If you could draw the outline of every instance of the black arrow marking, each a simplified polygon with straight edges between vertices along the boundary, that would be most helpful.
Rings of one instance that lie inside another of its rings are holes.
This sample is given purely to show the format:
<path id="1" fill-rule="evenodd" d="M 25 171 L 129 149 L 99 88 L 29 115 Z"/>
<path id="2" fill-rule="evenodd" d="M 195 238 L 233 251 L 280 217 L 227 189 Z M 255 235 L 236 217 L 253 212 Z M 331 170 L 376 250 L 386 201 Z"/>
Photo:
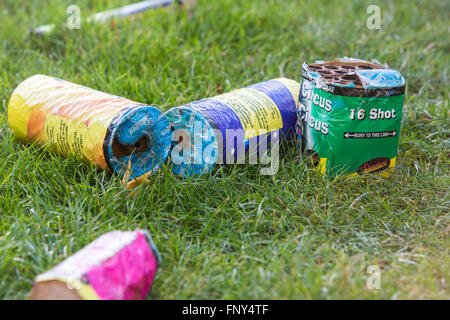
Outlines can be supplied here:
<path id="1" fill-rule="evenodd" d="M 384 138 L 395 137 L 397 134 L 397 130 L 392 130 L 394 131 L 390 131 L 370 132 L 345 132 L 344 134 L 344 138 L 347 139 L 367 139 L 380 138 Z"/>

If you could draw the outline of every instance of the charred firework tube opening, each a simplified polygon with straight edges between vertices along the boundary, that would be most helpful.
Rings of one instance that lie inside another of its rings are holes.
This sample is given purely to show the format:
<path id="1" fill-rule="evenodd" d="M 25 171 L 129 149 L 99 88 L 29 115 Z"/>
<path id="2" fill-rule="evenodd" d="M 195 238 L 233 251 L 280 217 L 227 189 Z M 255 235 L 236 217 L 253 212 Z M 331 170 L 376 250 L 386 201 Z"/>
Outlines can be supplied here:
<path id="1" fill-rule="evenodd" d="M 8 119 L 9 125 L 16 137 L 23 142 L 28 143 L 50 144 L 55 151 L 66 156 L 72 155 L 76 157 L 92 163 L 103 169 L 108 168 L 112 171 L 122 175 L 126 174 L 126 182 L 139 179 L 157 170 L 166 159 L 170 149 L 171 135 L 169 121 L 157 108 L 98 91 L 63 80 L 43 75 L 35 75 L 25 80 L 16 88 L 11 97 L 8 107 Z"/>
<path id="2" fill-rule="evenodd" d="M 125 300 L 144 299 L 151 288 L 158 266 L 161 262 L 159 254 L 149 234 L 144 229 L 131 232 L 113 231 L 105 234 L 52 269 L 36 277 L 30 299 L 35 300 Z"/>
<path id="3" fill-rule="evenodd" d="M 296 108 L 300 86 L 298 82 L 284 78 L 280 78 L 253 85 L 214 97 L 208 98 L 170 109 L 166 114 L 170 121 L 173 132 L 171 158 L 173 173 L 182 176 L 199 175 L 209 171 L 217 164 L 223 163 L 227 164 L 232 163 L 239 157 L 248 153 L 251 146 L 257 145 L 256 153 L 260 151 L 260 144 L 270 142 L 272 137 L 285 138 L 289 139 L 293 137 L 296 120 Z"/>

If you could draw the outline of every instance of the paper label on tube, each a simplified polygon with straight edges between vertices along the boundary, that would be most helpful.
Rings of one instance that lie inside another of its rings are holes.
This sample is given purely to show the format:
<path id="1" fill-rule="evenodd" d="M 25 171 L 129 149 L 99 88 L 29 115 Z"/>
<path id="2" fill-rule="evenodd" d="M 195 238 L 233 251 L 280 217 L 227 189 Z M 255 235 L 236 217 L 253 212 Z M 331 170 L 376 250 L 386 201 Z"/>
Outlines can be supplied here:
<path id="1" fill-rule="evenodd" d="M 283 128 L 283 123 L 281 114 L 275 102 L 265 94 L 257 90 L 250 88 L 244 88 L 212 98 L 226 105 L 234 111 L 239 118 L 245 133 L 245 139 L 249 139 L 258 136 L 261 128 L 261 130 L 271 131 Z"/>

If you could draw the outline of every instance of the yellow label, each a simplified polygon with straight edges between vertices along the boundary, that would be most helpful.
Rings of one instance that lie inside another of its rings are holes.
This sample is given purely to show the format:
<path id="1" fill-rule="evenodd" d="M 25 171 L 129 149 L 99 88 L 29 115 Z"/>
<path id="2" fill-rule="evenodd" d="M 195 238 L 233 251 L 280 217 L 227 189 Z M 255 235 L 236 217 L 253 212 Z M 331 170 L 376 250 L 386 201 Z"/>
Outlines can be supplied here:
<path id="1" fill-rule="evenodd" d="M 106 164 L 103 158 L 103 140 L 106 134 L 107 128 L 97 121 L 91 124 L 87 127 L 84 123 L 74 120 L 59 117 L 58 115 L 48 114 L 45 123 L 45 140 L 51 143 L 59 153 L 67 155 L 72 155 L 78 158 L 84 159 L 88 159 L 99 165 L 100 167 L 105 168 Z"/>
<path id="2" fill-rule="evenodd" d="M 243 88 L 229 93 L 214 97 L 213 99 L 225 104 L 235 112 L 240 120 L 245 133 L 245 139 L 249 139 L 257 136 L 264 132 L 269 132 L 283 128 L 283 124 L 281 114 L 277 106 L 273 100 L 265 94 L 255 89 L 249 88 Z"/>
<path id="3" fill-rule="evenodd" d="M 318 168 L 321 173 L 321 174 L 325 174 L 326 170 L 327 158 L 320 158 L 319 163 L 319 164 Z"/>
<path id="4" fill-rule="evenodd" d="M 84 152 L 83 152 L 86 139 L 86 126 L 76 121 L 73 121 L 69 119 L 64 119 L 55 115 L 49 114 L 47 117 L 45 125 L 45 140 L 52 143 L 59 153 L 70 155 L 74 155 L 79 158 L 84 158 Z"/>
<path id="5" fill-rule="evenodd" d="M 13 94 L 10 100 L 8 108 L 8 119 L 9 125 L 11 129 L 19 140 L 25 142 L 28 140 L 27 133 L 27 129 L 28 121 L 30 117 L 32 110 L 26 103 L 25 99 L 21 95 L 17 94 Z"/>

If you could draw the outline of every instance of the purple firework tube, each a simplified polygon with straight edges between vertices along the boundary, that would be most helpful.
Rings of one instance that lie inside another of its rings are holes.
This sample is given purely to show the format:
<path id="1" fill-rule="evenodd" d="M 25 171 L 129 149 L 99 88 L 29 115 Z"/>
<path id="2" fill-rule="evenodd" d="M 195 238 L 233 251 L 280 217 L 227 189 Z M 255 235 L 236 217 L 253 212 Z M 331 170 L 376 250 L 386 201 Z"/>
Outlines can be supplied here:
<path id="1" fill-rule="evenodd" d="M 172 169 L 175 174 L 182 176 L 199 175 L 209 171 L 217 164 L 223 163 L 228 164 L 235 163 L 235 160 L 249 152 L 250 146 L 257 146 L 256 151 L 258 151 L 263 143 L 267 144 L 273 137 L 280 137 L 286 140 L 291 139 L 294 135 L 294 129 L 297 118 L 297 107 L 300 84 L 296 81 L 285 78 L 278 78 L 233 91 L 225 94 L 192 102 L 188 104 L 170 109 L 166 114 L 170 121 L 173 132 L 172 137 L 172 150 L 171 155 Z"/>

